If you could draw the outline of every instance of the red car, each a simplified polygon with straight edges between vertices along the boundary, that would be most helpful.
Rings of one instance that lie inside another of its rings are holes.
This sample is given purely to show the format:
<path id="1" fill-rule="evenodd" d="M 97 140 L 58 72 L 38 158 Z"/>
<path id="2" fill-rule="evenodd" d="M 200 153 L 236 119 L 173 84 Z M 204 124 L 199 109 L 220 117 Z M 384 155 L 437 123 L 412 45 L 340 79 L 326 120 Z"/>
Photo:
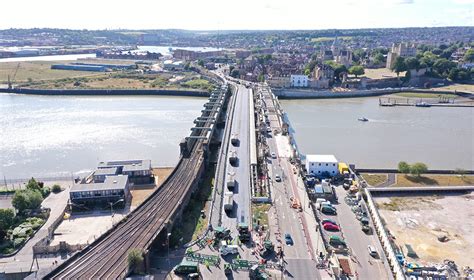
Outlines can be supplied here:
<path id="1" fill-rule="evenodd" d="M 325 230 L 332 231 L 340 231 L 340 227 L 337 225 L 330 223 L 326 223 L 322 225 Z"/>

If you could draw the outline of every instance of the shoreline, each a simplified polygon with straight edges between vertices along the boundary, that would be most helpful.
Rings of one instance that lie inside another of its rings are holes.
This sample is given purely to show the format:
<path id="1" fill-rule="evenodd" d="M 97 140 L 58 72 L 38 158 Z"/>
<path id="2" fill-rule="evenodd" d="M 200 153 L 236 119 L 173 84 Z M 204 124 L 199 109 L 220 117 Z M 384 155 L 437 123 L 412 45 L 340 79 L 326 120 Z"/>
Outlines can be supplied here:
<path id="1" fill-rule="evenodd" d="M 10 89 L 6 88 L 0 88 L 0 93 L 8 93 L 32 95 L 40 95 L 63 96 L 128 96 L 126 95 L 135 96 L 150 96 L 154 95 L 159 96 L 174 96 L 197 97 L 209 97 L 211 93 L 204 91 L 182 90 L 152 89 L 41 89 L 19 88 Z"/>

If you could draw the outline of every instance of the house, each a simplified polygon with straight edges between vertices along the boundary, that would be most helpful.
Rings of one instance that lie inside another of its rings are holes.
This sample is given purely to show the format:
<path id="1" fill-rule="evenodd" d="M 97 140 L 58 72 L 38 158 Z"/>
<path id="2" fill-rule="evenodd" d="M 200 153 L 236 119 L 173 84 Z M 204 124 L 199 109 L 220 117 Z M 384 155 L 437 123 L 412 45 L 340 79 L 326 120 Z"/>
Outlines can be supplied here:
<path id="1" fill-rule="evenodd" d="M 334 155 L 306 155 L 306 170 L 307 174 L 317 177 L 330 177 L 338 175 L 338 161 Z"/>
<path id="2" fill-rule="evenodd" d="M 291 75 L 290 77 L 290 81 L 291 87 L 308 87 L 308 80 L 309 82 L 308 76 L 304 75 Z"/>
<path id="3" fill-rule="evenodd" d="M 122 161 L 118 161 L 100 162 L 98 166 L 98 171 L 102 169 L 117 168 L 119 174 L 127 175 L 129 179 L 130 183 L 136 184 L 150 184 L 154 183 L 154 178 L 151 165 L 151 160 L 124 160 Z"/>
<path id="4" fill-rule="evenodd" d="M 111 176 L 106 176 L 104 182 L 92 183 L 85 183 L 75 184 L 71 187 L 70 194 L 70 200 L 73 205 L 77 207 L 84 206 L 91 206 L 99 204 L 120 203 L 122 207 L 130 200 L 131 196 L 129 186 L 129 179 L 127 175 L 113 175 Z"/>

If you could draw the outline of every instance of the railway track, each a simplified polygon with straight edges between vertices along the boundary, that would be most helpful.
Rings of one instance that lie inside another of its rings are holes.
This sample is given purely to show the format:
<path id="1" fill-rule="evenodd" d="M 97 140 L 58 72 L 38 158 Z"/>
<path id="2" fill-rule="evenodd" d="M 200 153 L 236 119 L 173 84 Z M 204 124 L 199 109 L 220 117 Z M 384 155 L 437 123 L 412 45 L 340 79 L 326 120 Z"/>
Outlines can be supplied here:
<path id="1" fill-rule="evenodd" d="M 125 277 L 128 272 L 127 254 L 130 249 L 137 248 L 147 250 L 182 203 L 189 192 L 193 182 L 199 172 L 203 163 L 203 153 L 202 149 L 203 139 L 192 140 L 190 156 L 186 158 L 181 157 L 176 167 L 160 188 L 156 191 L 143 203 L 115 227 L 96 241 L 45 277 L 47 279 L 120 279 Z M 198 131 L 197 136 L 204 136 L 207 130 Z M 204 126 L 209 128 L 213 122 L 207 121 Z M 217 110 L 217 104 L 212 109 Z"/>

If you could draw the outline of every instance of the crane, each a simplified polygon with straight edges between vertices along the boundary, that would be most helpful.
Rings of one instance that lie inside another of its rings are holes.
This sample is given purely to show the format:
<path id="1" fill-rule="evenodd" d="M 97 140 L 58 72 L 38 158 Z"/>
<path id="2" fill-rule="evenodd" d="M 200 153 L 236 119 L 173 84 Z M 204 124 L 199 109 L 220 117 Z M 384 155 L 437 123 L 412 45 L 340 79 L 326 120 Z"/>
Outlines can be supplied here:
<path id="1" fill-rule="evenodd" d="M 15 80 L 16 76 L 20 66 L 20 63 L 18 63 L 14 70 L 12 76 L 8 75 L 8 89 L 12 89 L 13 88 L 12 84 Z"/>

